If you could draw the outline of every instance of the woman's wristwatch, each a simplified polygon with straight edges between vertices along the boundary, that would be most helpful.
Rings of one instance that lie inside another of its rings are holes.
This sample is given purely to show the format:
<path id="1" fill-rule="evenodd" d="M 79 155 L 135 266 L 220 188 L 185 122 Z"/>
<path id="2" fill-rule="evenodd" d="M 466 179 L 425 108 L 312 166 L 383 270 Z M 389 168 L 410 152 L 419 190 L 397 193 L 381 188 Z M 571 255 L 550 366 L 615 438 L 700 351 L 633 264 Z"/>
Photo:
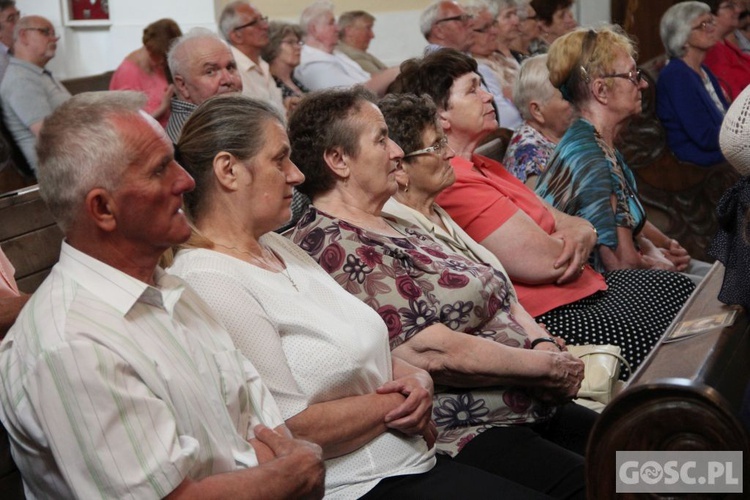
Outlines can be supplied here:
<path id="1" fill-rule="evenodd" d="M 558 349 L 558 350 L 562 351 L 562 349 L 554 338 L 550 337 L 539 337 L 541 338 L 534 339 L 531 343 L 531 349 L 533 349 L 538 345 L 541 343 L 548 342 L 554 344 Z"/>

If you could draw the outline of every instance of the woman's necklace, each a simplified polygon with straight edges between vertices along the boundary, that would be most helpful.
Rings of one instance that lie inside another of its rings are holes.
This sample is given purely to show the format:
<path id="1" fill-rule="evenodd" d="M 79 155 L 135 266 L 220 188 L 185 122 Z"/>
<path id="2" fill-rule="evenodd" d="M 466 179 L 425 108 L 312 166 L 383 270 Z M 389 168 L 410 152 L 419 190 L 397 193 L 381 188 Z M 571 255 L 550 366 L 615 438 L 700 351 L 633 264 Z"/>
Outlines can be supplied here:
<path id="1" fill-rule="evenodd" d="M 261 245 L 261 252 L 268 255 L 268 258 L 264 255 L 259 256 L 256 254 L 246 250 L 243 250 L 237 247 L 214 242 L 214 244 L 223 248 L 247 255 L 250 259 L 247 261 L 257 267 L 273 272 L 282 274 L 287 279 L 297 292 L 299 292 L 299 288 L 291 277 L 285 265 L 275 252 L 272 251 Z"/>

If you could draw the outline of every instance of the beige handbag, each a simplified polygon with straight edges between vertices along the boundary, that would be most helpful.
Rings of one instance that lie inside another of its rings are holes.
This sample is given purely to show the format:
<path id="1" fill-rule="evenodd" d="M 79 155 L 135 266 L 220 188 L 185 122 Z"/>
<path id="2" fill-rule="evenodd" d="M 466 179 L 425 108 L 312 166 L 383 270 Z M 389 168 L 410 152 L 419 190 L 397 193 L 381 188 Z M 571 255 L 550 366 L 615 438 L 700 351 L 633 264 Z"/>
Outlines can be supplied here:
<path id="1" fill-rule="evenodd" d="M 582 345 L 578 346 L 568 345 L 567 349 L 573 355 L 581 359 L 585 365 L 584 378 L 577 397 L 591 399 L 606 404 L 612 399 L 622 384 L 618 382 L 620 371 L 620 361 L 624 364 L 628 371 L 632 374 L 632 369 L 629 363 L 622 356 L 620 347 L 613 345 Z"/>

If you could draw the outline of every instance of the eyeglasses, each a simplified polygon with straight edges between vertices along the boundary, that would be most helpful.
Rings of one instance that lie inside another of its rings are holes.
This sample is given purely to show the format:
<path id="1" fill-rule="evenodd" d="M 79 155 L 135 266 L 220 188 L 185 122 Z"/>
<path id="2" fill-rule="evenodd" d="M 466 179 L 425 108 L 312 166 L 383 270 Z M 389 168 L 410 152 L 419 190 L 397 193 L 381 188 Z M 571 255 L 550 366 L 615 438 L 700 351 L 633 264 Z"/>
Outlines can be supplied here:
<path id="1" fill-rule="evenodd" d="M 710 31 L 710 30 L 714 29 L 716 24 L 716 21 L 713 17 L 712 19 L 701 22 L 698 26 L 692 28 L 691 31 L 694 30 Z"/>
<path id="2" fill-rule="evenodd" d="M 480 28 L 477 28 L 473 29 L 474 32 L 482 34 L 486 34 L 491 28 L 497 25 L 497 21 L 492 21 L 492 22 Z"/>
<path id="3" fill-rule="evenodd" d="M 295 46 L 303 46 L 304 44 L 305 43 L 301 40 L 297 39 L 293 39 L 288 40 L 282 40 L 281 43 L 283 44 L 287 44 Z"/>
<path id="4" fill-rule="evenodd" d="M 459 21 L 462 23 L 466 23 L 470 21 L 470 20 L 474 17 L 468 14 L 462 14 L 460 15 L 446 18 L 435 21 L 434 24 L 435 25 L 445 22 L 455 21 Z"/>
<path id="5" fill-rule="evenodd" d="M 446 149 L 451 147 L 448 145 L 448 141 L 446 137 L 442 137 L 438 143 L 432 146 L 418 150 L 414 151 L 403 156 L 404 159 L 407 158 L 425 154 L 442 154 Z"/>
<path id="6" fill-rule="evenodd" d="M 231 31 L 236 31 L 249 27 L 253 26 L 259 23 L 267 23 L 268 21 L 268 16 L 261 16 L 243 25 L 238 26 L 232 29 L 234 30 Z"/>
<path id="7" fill-rule="evenodd" d="M 640 68 L 635 71 L 630 71 L 626 73 L 611 74 L 603 75 L 602 74 L 602 78 L 623 78 L 628 80 L 632 83 L 637 87 L 641 82 L 643 78 L 642 71 Z"/>
<path id="8" fill-rule="evenodd" d="M 56 38 L 57 36 L 55 30 L 52 28 L 27 27 L 22 29 L 27 30 L 37 31 L 44 35 L 45 37 L 50 38 Z"/>

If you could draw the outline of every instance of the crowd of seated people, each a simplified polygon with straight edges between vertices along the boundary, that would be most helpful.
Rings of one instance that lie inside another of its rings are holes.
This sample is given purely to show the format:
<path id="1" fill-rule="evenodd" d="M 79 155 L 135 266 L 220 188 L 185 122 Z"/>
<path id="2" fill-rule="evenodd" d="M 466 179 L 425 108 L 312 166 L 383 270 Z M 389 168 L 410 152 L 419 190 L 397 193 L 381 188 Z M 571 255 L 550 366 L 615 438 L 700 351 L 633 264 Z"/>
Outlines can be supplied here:
<path id="1" fill-rule="evenodd" d="M 44 67 L 55 54 L 57 37 L 50 22 L 38 16 L 19 17 L 13 2 L 0 2 L 0 43 L 6 18 L 17 21 L 6 76 L 0 84 L 3 111 L 37 170 L 41 194 L 65 236 L 59 262 L 31 298 L 14 287 L 12 266 L 0 251 L 0 328 L 10 330 L 0 347 L 0 414 L 29 497 L 203 497 L 207 495 L 321 498 L 482 498 L 495 491 L 501 498 L 586 498 L 585 457 L 589 434 L 599 415 L 575 401 L 584 377 L 584 362 L 568 352 L 568 345 L 613 344 L 637 370 L 687 300 L 707 268 L 646 220 L 632 174 L 613 142 L 629 119 L 640 112 L 645 81 L 636 66 L 634 41 L 615 27 L 576 28 L 569 0 L 488 0 L 466 5 L 440 0 L 424 8 L 419 27 L 428 43 L 424 55 L 389 68 L 368 51 L 376 17 L 361 10 L 336 16 L 331 2 L 320 0 L 301 11 L 299 24 L 271 21 L 255 6 L 241 0 L 226 4 L 217 21 L 218 32 L 196 27 L 184 34 L 167 18 L 145 28 L 142 47 L 126 57 L 112 82 L 112 91 L 71 96 Z M 672 58 L 664 77 L 682 64 L 695 74 L 694 98 L 725 109 L 733 96 L 702 65 L 716 27 L 710 5 L 686 1 L 688 27 L 665 42 Z M 504 163 L 476 152 L 501 126 L 515 129 Z M 29 111 L 19 109 L 19 83 L 41 89 Z"/>

